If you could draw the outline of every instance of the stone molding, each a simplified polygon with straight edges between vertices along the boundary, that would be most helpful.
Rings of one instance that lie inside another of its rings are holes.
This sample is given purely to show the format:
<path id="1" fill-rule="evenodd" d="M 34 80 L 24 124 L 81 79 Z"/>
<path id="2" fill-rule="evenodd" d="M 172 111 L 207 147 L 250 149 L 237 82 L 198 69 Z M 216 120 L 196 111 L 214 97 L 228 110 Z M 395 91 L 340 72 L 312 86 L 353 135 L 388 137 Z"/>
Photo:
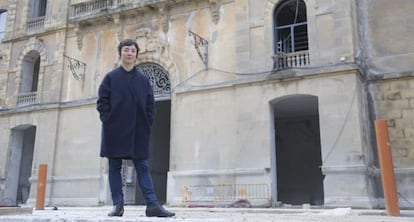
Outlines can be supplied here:
<path id="1" fill-rule="evenodd" d="M 362 174 L 368 173 L 370 171 L 368 167 L 364 165 L 360 164 L 355 164 L 351 165 L 329 165 L 331 166 L 326 165 L 322 165 L 321 168 L 323 174 L 340 174 L 338 173 L 347 174 L 353 174 L 357 173 Z"/>
<path id="2" fill-rule="evenodd" d="M 210 4 L 210 11 L 213 23 L 217 25 L 220 19 L 220 6 L 218 2 L 218 0 L 209 0 Z"/>
<path id="3" fill-rule="evenodd" d="M 212 176 L 233 175 L 240 175 L 263 174 L 267 174 L 267 169 L 263 168 L 240 168 L 238 169 L 221 169 L 201 170 L 195 170 L 175 171 L 170 171 L 169 174 L 174 177 L 189 177 L 208 176 Z"/>
<path id="4" fill-rule="evenodd" d="M 16 71 L 21 70 L 24 57 L 31 51 L 33 50 L 37 51 L 40 55 L 41 63 L 41 68 L 50 64 L 49 63 L 45 51 L 45 46 L 42 39 L 40 39 L 36 37 L 31 37 L 24 47 L 18 58 L 17 58 L 15 67 L 13 71 Z"/>

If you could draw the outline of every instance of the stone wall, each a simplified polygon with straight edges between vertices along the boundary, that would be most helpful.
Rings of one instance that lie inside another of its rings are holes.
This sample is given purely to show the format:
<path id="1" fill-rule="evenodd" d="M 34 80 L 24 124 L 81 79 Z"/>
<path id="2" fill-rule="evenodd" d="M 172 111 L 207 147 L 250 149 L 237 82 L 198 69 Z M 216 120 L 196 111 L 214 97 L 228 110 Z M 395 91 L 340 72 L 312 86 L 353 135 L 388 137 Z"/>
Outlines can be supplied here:
<path id="1" fill-rule="evenodd" d="M 413 207 L 414 191 L 412 187 L 414 179 L 414 141 L 413 137 L 414 119 L 414 73 L 413 56 L 414 48 L 409 39 L 413 34 L 412 24 L 414 24 L 414 17 L 412 13 L 414 5 L 411 1 L 401 0 L 392 1 L 380 0 L 374 1 L 362 0 L 356 2 L 357 7 L 359 39 L 359 51 L 356 56 L 366 81 L 367 100 L 371 111 L 371 127 L 374 128 L 374 119 L 383 119 L 388 121 L 388 127 L 400 201 L 401 207 Z M 376 170 L 375 177 L 379 184 L 376 196 L 380 198 L 384 195 L 381 189 L 378 157 L 374 156 L 373 165 Z M 373 149 L 376 149 L 375 131 L 372 138 Z M 382 199 L 378 204 L 383 205 Z"/>
<path id="2" fill-rule="evenodd" d="M 171 100 L 171 138 L 170 169 L 168 183 L 168 202 L 178 205 L 182 202 L 182 187 L 189 184 L 240 183 L 263 183 L 273 187 L 271 199 L 276 200 L 273 120 L 269 104 L 272 100 L 300 94 L 318 96 L 321 143 L 326 202 L 327 206 L 348 206 L 371 207 L 369 198 L 381 196 L 368 179 L 371 166 L 377 167 L 374 138 L 371 129 L 372 117 L 388 119 L 391 140 L 400 193 L 409 199 L 414 197 L 413 185 L 414 141 L 414 109 L 413 50 L 409 38 L 412 34 L 413 4 L 407 0 L 337 0 L 306 0 L 308 24 L 309 50 L 311 67 L 273 71 L 274 29 L 273 13 L 280 0 L 169 1 L 169 9 L 159 5 L 77 22 L 66 20 L 70 5 L 86 0 L 70 1 L 48 1 L 47 15 L 44 30 L 28 32 L 24 29 L 28 16 L 18 16 L 29 11 L 27 1 L 10 1 L 8 6 L 0 0 L 0 7 L 8 7 L 10 13 L 6 33 L 6 40 L 1 44 L 0 79 L 0 89 L 0 107 L 7 108 L 0 113 L 0 188 L 7 172 L 7 156 L 10 144 L 9 134 L 13 127 L 28 124 L 37 126 L 30 203 L 34 201 L 37 163 L 44 162 L 52 164 L 47 203 L 86 204 L 109 203 L 106 176 L 106 163 L 95 155 L 99 146 L 99 124 L 94 106 L 97 88 L 105 73 L 118 64 L 116 45 L 121 38 L 137 39 L 141 48 L 137 63 L 152 62 L 159 64 L 168 71 L 172 87 Z M 39 90 L 42 104 L 30 108 L 15 108 L 20 83 L 22 58 L 31 50 L 38 50 L 42 58 Z M 208 68 L 197 54 L 194 39 L 188 34 L 189 29 L 209 42 Z M 82 78 L 78 79 L 69 68 L 69 57 L 87 64 Z M 72 184 L 83 191 L 72 197 Z M 374 169 L 374 176 L 378 177 L 378 170 Z M 83 158 L 76 158 L 84 152 Z"/>
<path id="3" fill-rule="evenodd" d="M 397 183 L 397 189 L 399 193 L 400 205 L 403 207 L 413 207 L 410 203 L 413 199 L 414 193 L 412 186 L 414 182 L 414 148 L 413 150 L 414 142 L 414 79 L 412 78 L 400 79 L 396 79 L 377 81 L 372 83 L 370 87 L 373 96 L 376 119 L 383 119 L 388 121 L 388 128 L 396 177 Z"/>
<path id="4" fill-rule="evenodd" d="M 409 79 L 400 79 L 376 82 L 372 84 L 371 89 L 373 94 L 375 94 L 374 100 L 377 119 L 383 119 L 388 120 L 389 132 L 395 167 L 399 168 L 412 167 L 414 160 L 414 149 L 411 148 L 414 143 L 414 78 Z"/>

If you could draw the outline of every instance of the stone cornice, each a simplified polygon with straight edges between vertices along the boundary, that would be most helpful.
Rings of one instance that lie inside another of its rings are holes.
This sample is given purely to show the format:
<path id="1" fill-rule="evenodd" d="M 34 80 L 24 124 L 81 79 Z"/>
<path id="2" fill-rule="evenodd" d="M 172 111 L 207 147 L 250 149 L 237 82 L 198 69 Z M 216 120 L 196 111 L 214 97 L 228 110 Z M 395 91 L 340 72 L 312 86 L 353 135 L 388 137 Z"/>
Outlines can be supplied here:
<path id="1" fill-rule="evenodd" d="M 18 41 L 27 40 L 33 37 L 41 38 L 42 36 L 46 36 L 50 34 L 54 34 L 58 32 L 62 32 L 66 31 L 67 27 L 66 26 L 62 26 L 54 29 L 46 29 L 41 31 L 35 32 L 27 32 L 20 34 L 13 35 L 12 37 L 6 38 L 2 40 L 2 44 L 4 44 Z"/>
<path id="2" fill-rule="evenodd" d="M 71 5 L 70 8 L 69 18 L 68 20 L 70 24 L 85 26 L 108 22 L 109 21 L 113 21 L 116 25 L 121 17 L 137 16 L 149 11 L 158 13 L 161 18 L 163 31 L 167 33 L 168 27 L 169 8 L 180 5 L 186 2 L 190 2 L 190 0 L 176 0 L 172 1 L 164 0 L 129 0 L 124 3 L 117 3 L 115 2 L 109 5 L 105 4 L 99 4 L 95 1 L 89 1 Z M 211 17 L 214 24 L 217 24 L 220 18 L 220 7 L 223 1 L 217 0 L 205 0 L 210 7 Z"/>
<path id="3" fill-rule="evenodd" d="M 326 76 L 350 74 L 356 74 L 360 75 L 359 70 L 356 64 L 351 63 L 347 64 L 342 63 L 342 64 L 331 65 L 327 66 L 313 67 L 295 68 L 291 68 L 283 70 L 272 70 L 249 74 L 233 74 L 239 76 L 231 80 L 224 80 L 220 82 L 210 83 L 205 83 L 198 85 L 190 82 L 191 78 L 178 84 L 177 86 L 173 86 L 174 90 L 172 92 L 177 94 L 186 93 L 197 91 L 213 90 L 219 88 L 233 87 L 238 86 L 256 84 L 261 84 L 264 82 L 273 82 L 292 81 L 296 81 L 300 79 L 319 78 Z M 210 72 L 211 68 L 203 72 Z"/>
<path id="4" fill-rule="evenodd" d="M 414 72 L 412 71 L 408 71 L 404 72 L 387 73 L 372 75 L 372 74 L 367 77 L 366 79 L 371 82 L 384 81 L 388 80 L 401 79 L 413 79 L 414 77 Z"/>
<path id="5" fill-rule="evenodd" d="M 91 97 L 91 98 L 75 100 L 71 101 L 63 102 L 54 102 L 42 103 L 30 104 L 30 105 L 7 108 L 0 109 L 0 116 L 7 115 L 12 115 L 31 112 L 43 112 L 47 110 L 55 110 L 63 108 L 69 108 L 82 106 L 86 106 L 95 105 L 97 97 Z"/>

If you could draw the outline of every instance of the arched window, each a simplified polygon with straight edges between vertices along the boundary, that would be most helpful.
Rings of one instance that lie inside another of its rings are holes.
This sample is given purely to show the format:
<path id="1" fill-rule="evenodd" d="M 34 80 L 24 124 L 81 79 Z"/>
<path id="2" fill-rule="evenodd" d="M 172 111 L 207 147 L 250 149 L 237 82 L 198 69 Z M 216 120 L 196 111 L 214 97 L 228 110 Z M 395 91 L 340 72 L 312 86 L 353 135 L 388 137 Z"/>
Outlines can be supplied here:
<path id="1" fill-rule="evenodd" d="M 0 9 L 0 41 L 2 41 L 3 40 L 6 29 L 7 15 L 7 10 L 1 9 Z"/>
<path id="2" fill-rule="evenodd" d="M 308 40 L 306 5 L 303 0 L 283 0 L 276 8 L 274 12 L 274 36 L 275 44 L 274 42 L 275 60 L 275 68 L 282 68 L 304 66 L 309 65 Z"/>
<path id="3" fill-rule="evenodd" d="M 38 83 L 40 64 L 40 56 L 39 52 L 32 50 L 24 57 L 22 65 L 22 76 L 20 84 L 19 93 L 17 104 L 19 105 L 30 104 L 36 102 L 37 93 L 38 87 Z"/>

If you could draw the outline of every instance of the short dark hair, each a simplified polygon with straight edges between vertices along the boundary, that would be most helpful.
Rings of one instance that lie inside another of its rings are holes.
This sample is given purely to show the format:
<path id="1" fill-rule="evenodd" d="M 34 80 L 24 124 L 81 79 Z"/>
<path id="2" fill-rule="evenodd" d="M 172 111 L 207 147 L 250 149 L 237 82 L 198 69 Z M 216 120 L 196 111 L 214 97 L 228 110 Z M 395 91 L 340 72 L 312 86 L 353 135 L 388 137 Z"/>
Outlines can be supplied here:
<path id="1" fill-rule="evenodd" d="M 138 56 L 139 49 L 140 50 L 138 45 L 137 42 L 131 39 L 125 39 L 121 41 L 118 46 L 118 52 L 120 57 L 121 55 L 121 51 L 124 46 L 129 46 L 134 45 L 137 51 L 137 55 L 135 56 Z"/>

